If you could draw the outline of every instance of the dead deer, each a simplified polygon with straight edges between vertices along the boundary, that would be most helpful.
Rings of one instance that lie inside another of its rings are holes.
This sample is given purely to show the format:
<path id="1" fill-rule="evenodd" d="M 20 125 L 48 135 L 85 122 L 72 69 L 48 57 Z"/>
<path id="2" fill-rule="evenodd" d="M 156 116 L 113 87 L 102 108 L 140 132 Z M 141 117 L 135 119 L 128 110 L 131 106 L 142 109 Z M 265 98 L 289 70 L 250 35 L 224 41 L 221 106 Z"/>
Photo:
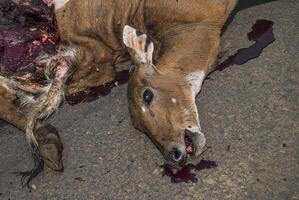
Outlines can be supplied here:
<path id="1" fill-rule="evenodd" d="M 236 0 L 184 0 L 117 0 L 113 1 L 99 0 L 95 1 L 87 0 L 47 0 L 48 5 L 55 5 L 55 13 L 62 42 L 58 55 L 45 57 L 39 61 L 45 65 L 45 73 L 49 79 L 48 84 L 41 86 L 33 83 L 23 82 L 16 78 L 0 76 L 0 96 L 2 104 L 0 106 L 0 118 L 25 131 L 27 141 L 40 164 L 44 161 L 54 170 L 62 170 L 61 153 L 62 147 L 58 134 L 50 125 L 43 124 L 42 120 L 51 115 L 59 106 L 63 100 L 65 93 L 72 94 L 114 79 L 114 65 L 131 59 L 134 63 L 128 86 L 128 95 L 129 109 L 134 127 L 147 134 L 161 151 L 165 159 L 175 166 L 183 166 L 189 156 L 199 156 L 203 151 L 206 144 L 206 139 L 200 125 L 199 115 L 194 99 L 201 89 L 202 84 L 206 76 L 213 70 L 213 66 L 219 52 L 221 30 L 226 20 L 236 4 Z M 40 171 L 41 167 L 36 167 L 29 175 L 29 181 Z M 130 55 L 123 53 L 126 46 Z M 54 141 L 50 145 L 46 140 Z"/>

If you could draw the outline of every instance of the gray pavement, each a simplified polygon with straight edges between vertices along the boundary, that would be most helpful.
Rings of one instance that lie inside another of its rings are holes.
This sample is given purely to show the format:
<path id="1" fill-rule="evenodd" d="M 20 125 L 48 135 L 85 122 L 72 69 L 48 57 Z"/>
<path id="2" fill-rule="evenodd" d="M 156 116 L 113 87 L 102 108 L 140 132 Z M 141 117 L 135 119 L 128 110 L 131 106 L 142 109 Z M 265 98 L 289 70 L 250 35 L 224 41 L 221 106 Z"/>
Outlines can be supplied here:
<path id="1" fill-rule="evenodd" d="M 9 199 L 13 200 L 26 199 L 163 199 L 198 199 L 212 200 L 233 199 L 278 199 L 299 199 L 299 112 L 298 108 L 299 84 L 299 70 L 298 37 L 299 1 L 291 0 L 284 0 L 261 5 L 241 11 L 237 14 L 223 35 L 223 51 L 227 51 L 227 55 L 233 54 L 235 50 L 251 45 L 245 36 L 257 19 L 268 19 L 274 21 L 275 42 L 265 49 L 261 56 L 241 66 L 233 66 L 221 72 L 217 70 L 204 84 L 203 89 L 197 100 L 203 130 L 206 135 L 208 145 L 212 147 L 203 157 L 218 162 L 218 168 L 197 172 L 198 183 L 171 184 L 169 177 L 162 177 L 159 166 L 164 163 L 160 153 L 146 136 L 132 128 L 127 110 L 126 85 L 115 88 L 110 95 L 93 102 L 74 106 L 65 105 L 49 121 L 58 128 L 64 144 L 64 173 L 58 173 L 46 170 L 32 182 L 37 188 L 31 192 L 21 187 L 20 179 L 9 172 L 29 169 L 33 166 L 30 153 L 22 133 L 10 125 L 0 121 L 0 199 Z"/>

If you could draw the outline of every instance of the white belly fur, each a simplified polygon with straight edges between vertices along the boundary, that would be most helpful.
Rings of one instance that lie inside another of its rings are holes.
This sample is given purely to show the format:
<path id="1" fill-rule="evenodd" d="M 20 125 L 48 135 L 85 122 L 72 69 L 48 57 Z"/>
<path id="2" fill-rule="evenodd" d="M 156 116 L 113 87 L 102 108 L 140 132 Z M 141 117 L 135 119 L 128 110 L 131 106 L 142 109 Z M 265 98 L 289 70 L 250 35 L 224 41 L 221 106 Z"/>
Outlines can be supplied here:
<path id="1" fill-rule="evenodd" d="M 55 6 L 55 10 L 57 10 L 63 7 L 69 0 L 53 0 L 53 2 Z"/>

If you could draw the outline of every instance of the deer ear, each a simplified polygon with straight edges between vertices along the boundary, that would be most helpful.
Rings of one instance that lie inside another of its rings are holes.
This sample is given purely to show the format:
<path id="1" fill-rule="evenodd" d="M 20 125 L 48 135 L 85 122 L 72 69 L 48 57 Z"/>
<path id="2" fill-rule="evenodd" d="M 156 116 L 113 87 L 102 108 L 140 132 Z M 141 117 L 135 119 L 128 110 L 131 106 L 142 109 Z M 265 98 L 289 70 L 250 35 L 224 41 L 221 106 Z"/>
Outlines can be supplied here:
<path id="1" fill-rule="evenodd" d="M 132 57 L 138 62 L 142 64 L 152 64 L 152 60 L 154 48 L 154 46 L 153 42 L 148 35 L 139 31 L 128 25 L 126 25 L 123 30 L 123 41 L 124 43 L 127 47 L 132 49 L 131 53 L 133 54 Z"/>

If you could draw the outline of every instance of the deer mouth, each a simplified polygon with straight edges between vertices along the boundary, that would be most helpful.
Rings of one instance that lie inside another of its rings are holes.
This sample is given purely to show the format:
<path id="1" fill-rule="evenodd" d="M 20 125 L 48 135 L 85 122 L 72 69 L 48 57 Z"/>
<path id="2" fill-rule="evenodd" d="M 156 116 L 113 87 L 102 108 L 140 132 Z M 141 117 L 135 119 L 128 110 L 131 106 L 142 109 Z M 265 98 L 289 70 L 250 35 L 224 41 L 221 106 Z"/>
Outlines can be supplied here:
<path id="1" fill-rule="evenodd" d="M 191 137 L 186 134 L 184 138 L 185 145 L 186 149 L 186 153 L 189 155 L 193 156 L 195 153 L 194 145 L 192 140 Z"/>
<path id="2" fill-rule="evenodd" d="M 206 144 L 206 140 L 204 135 L 200 130 L 199 128 L 195 128 L 191 129 L 185 129 L 184 141 L 185 143 L 186 152 L 189 156 L 196 157 L 200 155 L 203 151 Z"/>

